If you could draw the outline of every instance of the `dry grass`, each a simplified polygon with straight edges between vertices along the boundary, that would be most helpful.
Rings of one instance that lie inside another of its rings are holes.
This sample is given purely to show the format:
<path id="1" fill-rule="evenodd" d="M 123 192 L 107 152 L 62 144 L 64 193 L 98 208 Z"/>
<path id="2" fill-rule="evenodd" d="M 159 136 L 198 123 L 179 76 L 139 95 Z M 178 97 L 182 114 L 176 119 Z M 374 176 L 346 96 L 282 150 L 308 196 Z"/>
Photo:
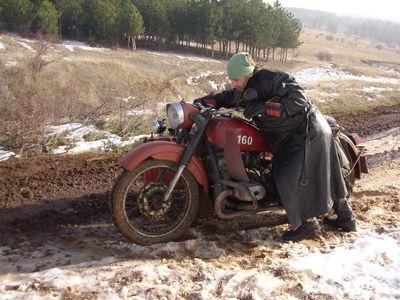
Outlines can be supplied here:
<path id="1" fill-rule="evenodd" d="M 333 34 L 311 29 L 304 29 L 299 39 L 304 42 L 297 51 L 299 55 L 294 68 L 298 70 L 307 66 L 313 66 L 318 65 L 321 63 L 317 57 L 316 54 L 320 52 L 332 54 L 332 62 L 342 68 L 347 68 L 351 67 L 356 69 L 365 67 L 365 63 L 361 60 L 369 61 L 392 62 L 392 65 L 400 69 L 400 56 L 396 49 L 384 45 L 382 50 L 377 49 L 375 42 L 365 39 L 360 39 L 356 37 L 350 37 L 340 33 L 334 34 L 332 40 L 325 37 Z"/>

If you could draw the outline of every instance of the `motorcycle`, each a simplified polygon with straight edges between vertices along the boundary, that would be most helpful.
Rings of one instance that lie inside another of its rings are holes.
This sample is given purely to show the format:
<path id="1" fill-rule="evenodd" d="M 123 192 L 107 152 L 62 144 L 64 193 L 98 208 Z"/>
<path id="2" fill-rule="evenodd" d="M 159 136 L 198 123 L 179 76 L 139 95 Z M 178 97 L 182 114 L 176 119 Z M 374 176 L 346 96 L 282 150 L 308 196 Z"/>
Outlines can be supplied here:
<path id="1" fill-rule="evenodd" d="M 262 133 L 252 122 L 237 116 L 241 108 L 217 109 L 211 105 L 191 104 L 181 101 L 166 104 L 166 112 L 169 125 L 168 134 L 164 134 L 167 126 L 166 120 L 153 122 L 151 137 L 143 140 L 121 159 L 122 170 L 118 176 L 111 192 L 110 208 L 115 224 L 121 233 L 132 242 L 143 245 L 173 241 L 183 234 L 191 225 L 197 214 L 200 206 L 216 214 L 219 218 L 228 219 L 267 213 L 283 208 L 272 177 L 272 153 Z M 361 139 L 355 134 L 346 135 L 336 123 L 332 122 L 331 126 L 348 190 L 352 190 L 356 178 L 361 178 L 361 173 L 368 173 L 364 151 L 364 147 L 360 145 Z M 252 101 L 257 99 L 256 90 L 249 89 L 244 93 L 242 101 Z"/>

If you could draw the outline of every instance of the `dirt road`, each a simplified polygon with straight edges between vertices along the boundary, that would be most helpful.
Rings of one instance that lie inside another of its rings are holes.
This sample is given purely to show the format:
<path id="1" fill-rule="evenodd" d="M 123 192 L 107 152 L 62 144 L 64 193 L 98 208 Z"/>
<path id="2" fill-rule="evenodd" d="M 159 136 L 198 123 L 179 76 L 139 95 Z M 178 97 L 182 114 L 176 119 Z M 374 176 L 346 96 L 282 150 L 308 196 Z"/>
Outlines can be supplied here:
<path id="1" fill-rule="evenodd" d="M 83 154 L 75 155 L 51 156 L 27 159 L 11 159 L 0 163 L 0 278 L 6 274 L 28 273 L 84 263 L 112 257 L 120 261 L 132 255 L 132 249 L 127 242 L 116 230 L 108 213 L 108 197 L 114 180 L 120 169 L 118 162 L 121 156 L 110 154 Z M 351 201 L 361 229 L 371 228 L 384 232 L 388 226 L 394 226 L 400 222 L 400 146 L 397 141 L 391 150 L 375 150 L 368 159 L 372 168 L 370 173 L 357 182 Z M 267 236 L 277 239 L 287 227 L 284 212 L 278 212 L 268 217 L 253 218 L 236 221 L 222 221 L 215 218 L 196 220 L 192 230 L 182 237 L 181 241 L 190 240 L 201 236 L 207 241 L 212 241 L 223 236 L 219 243 L 226 253 L 235 253 L 239 256 L 250 258 L 260 254 L 254 252 L 240 232 L 254 228 L 265 227 Z M 398 106 L 355 115 L 335 116 L 339 123 L 350 132 L 357 132 L 367 140 L 371 138 L 371 145 L 383 138 L 393 141 L 392 133 L 397 139 L 400 127 L 400 104 Z M 303 242 L 306 247 L 316 247 L 323 251 L 352 240 L 354 235 L 341 233 L 322 227 L 317 237 Z M 171 254 L 158 251 L 136 251 L 134 259 L 171 258 Z M 92 298 L 83 292 L 75 292 L 65 289 L 61 293 L 65 299 L 78 295 L 83 298 Z M 281 245 L 271 249 L 272 257 L 286 255 Z M 172 258 L 187 256 L 201 257 L 201 253 L 183 253 L 178 251 Z M 6 289 L 17 290 L 22 287 L 8 285 Z M 47 289 L 39 284 L 28 289 Z M 271 264 L 277 273 L 285 271 Z M 379 147 L 387 146 L 389 142 L 383 141 Z M 202 257 L 206 260 L 214 257 Z"/>

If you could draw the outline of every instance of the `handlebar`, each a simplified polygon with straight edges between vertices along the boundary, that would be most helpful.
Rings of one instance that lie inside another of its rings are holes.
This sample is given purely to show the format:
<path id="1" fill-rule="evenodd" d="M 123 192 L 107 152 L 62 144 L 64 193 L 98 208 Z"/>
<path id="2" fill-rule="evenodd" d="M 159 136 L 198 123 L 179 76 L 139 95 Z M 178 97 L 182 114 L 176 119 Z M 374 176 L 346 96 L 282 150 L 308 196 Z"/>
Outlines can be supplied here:
<path id="1" fill-rule="evenodd" d="M 244 111 L 244 108 L 238 107 L 234 108 L 220 110 L 216 110 L 215 113 L 218 114 L 227 114 L 235 111 L 242 112 Z"/>
<path id="2" fill-rule="evenodd" d="M 231 113 L 236 111 L 241 112 L 243 112 L 245 108 L 239 107 L 224 109 L 214 109 L 216 108 L 212 105 L 204 105 L 200 103 L 197 103 L 196 106 L 198 106 L 201 110 L 205 110 L 209 111 L 213 114 L 222 114 L 222 115 Z"/>

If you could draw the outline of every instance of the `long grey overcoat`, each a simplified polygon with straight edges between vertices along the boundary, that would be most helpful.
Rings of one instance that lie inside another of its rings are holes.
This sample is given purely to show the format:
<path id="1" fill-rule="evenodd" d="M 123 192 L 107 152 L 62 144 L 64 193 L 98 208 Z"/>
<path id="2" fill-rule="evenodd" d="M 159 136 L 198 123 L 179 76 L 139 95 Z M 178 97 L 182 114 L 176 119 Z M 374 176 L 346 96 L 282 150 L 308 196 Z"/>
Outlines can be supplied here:
<path id="1" fill-rule="evenodd" d="M 253 88 L 257 90 L 260 102 L 270 100 L 275 103 L 280 103 L 281 113 L 279 117 L 265 113 L 252 119 L 261 130 L 272 150 L 273 156 L 273 176 L 281 199 L 293 230 L 300 226 L 302 221 L 328 213 L 332 207 L 334 201 L 347 197 L 346 186 L 342 174 L 331 130 L 326 120 L 318 110 L 306 97 L 303 90 L 289 74 L 279 71 L 261 69 L 256 71 L 247 83 L 246 88 Z M 238 94 L 237 90 L 232 89 L 214 95 L 218 107 L 234 107 L 237 102 Z"/>

